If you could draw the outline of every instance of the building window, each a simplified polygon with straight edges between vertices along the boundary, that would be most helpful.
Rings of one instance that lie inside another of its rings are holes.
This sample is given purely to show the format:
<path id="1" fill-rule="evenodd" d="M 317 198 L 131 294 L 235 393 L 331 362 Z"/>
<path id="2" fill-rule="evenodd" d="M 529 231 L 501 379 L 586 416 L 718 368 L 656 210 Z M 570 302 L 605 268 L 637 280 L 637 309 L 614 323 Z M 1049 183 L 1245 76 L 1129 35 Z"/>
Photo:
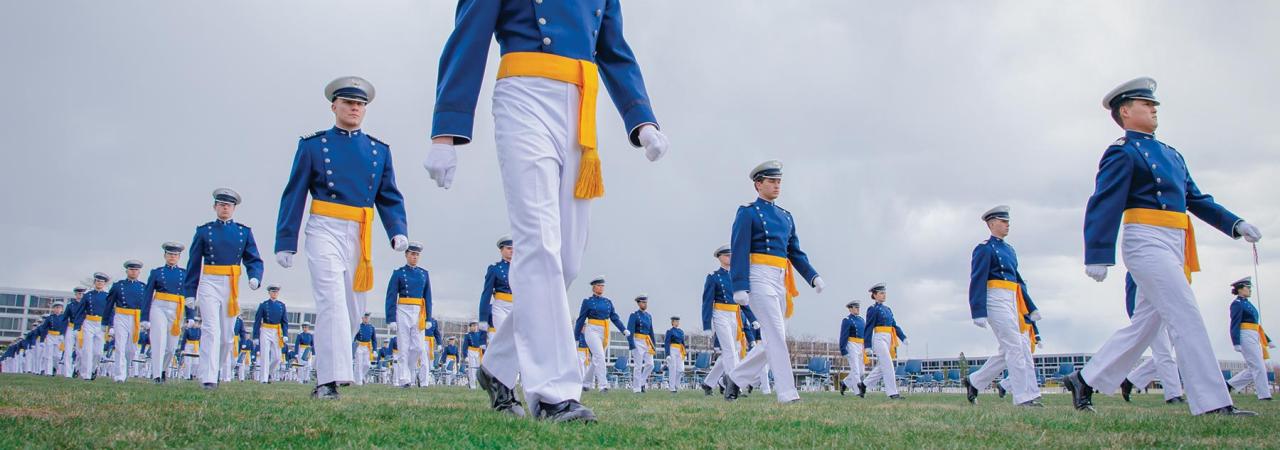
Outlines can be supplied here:
<path id="1" fill-rule="evenodd" d="M 19 307 L 23 306 L 24 295 L 14 294 L 0 294 L 0 306 L 10 306 Z"/>

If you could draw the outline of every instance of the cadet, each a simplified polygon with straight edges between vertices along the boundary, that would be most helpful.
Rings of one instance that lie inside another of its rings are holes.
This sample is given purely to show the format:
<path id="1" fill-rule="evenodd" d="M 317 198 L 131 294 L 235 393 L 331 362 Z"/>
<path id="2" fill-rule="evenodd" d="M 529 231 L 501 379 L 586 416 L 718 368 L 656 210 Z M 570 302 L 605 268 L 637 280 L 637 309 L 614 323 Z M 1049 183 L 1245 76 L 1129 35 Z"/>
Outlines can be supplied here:
<path id="1" fill-rule="evenodd" d="M 178 348 L 182 366 L 180 371 L 179 378 L 186 379 L 193 379 L 199 371 L 200 363 L 199 359 L 201 343 L 201 319 L 197 317 L 193 320 L 189 319 L 186 324 L 187 325 L 179 341 Z"/>
<path id="2" fill-rule="evenodd" d="M 668 389 L 673 393 L 677 393 L 682 380 L 681 379 L 685 369 L 686 344 L 684 331 L 680 327 L 680 316 L 671 316 L 671 327 L 666 332 L 664 336 L 664 353 L 666 356 L 666 363 L 668 370 Z"/>
<path id="3" fill-rule="evenodd" d="M 313 335 L 310 330 L 312 325 L 308 322 L 304 322 L 301 326 L 301 330 L 294 342 L 294 350 L 299 360 L 300 366 L 299 382 L 306 383 L 310 381 L 310 377 L 314 361 L 314 350 L 313 352 L 314 340 Z"/>
<path id="4" fill-rule="evenodd" d="M 338 385 L 355 381 L 362 384 L 365 373 L 348 372 L 362 367 L 346 349 L 358 329 L 366 306 L 366 293 L 373 288 L 372 233 L 375 206 L 394 251 L 401 252 L 407 249 L 407 220 L 403 197 L 397 187 L 390 148 L 387 144 L 361 130 L 367 105 L 375 98 L 376 91 L 371 83 L 359 77 L 347 76 L 332 81 L 325 88 L 324 95 L 335 117 L 335 126 L 302 137 L 299 142 L 290 176 L 282 195 L 277 227 L 275 251 L 278 263 L 285 268 L 291 267 L 297 250 L 303 211 L 308 208 L 307 196 L 311 197 L 309 218 L 306 225 L 306 253 L 309 263 L 317 314 L 315 334 L 317 341 L 317 385 L 312 394 L 313 398 L 338 399 Z"/>
<path id="5" fill-rule="evenodd" d="M 145 301 L 141 311 L 141 318 L 144 328 L 149 329 L 153 320 L 158 327 L 156 333 L 149 333 L 151 347 L 153 351 L 151 362 L 151 377 L 158 383 L 163 383 L 167 377 L 166 370 L 171 354 L 175 351 L 178 338 L 182 333 L 182 327 L 188 307 L 185 303 L 186 298 L 193 295 L 185 290 L 186 270 L 178 265 L 181 254 L 186 248 L 183 244 L 173 241 L 162 244 L 164 255 L 165 265 L 151 270 L 146 283 Z"/>
<path id="6" fill-rule="evenodd" d="M 1105 96 L 1102 105 L 1111 112 L 1113 120 L 1125 130 L 1125 136 L 1114 142 L 1104 153 L 1098 171 L 1095 190 L 1086 207 L 1084 232 L 1086 274 L 1100 283 L 1105 279 L 1109 266 L 1114 265 L 1119 225 L 1124 222 L 1121 253 L 1140 293 L 1130 325 L 1117 331 L 1082 369 L 1064 379 L 1064 384 L 1072 393 L 1077 410 L 1092 411 L 1092 391 L 1115 392 L 1164 324 L 1172 335 L 1192 414 L 1256 415 L 1233 406 L 1190 285 L 1190 274 L 1199 269 L 1189 212 L 1229 236 L 1255 242 L 1262 238 L 1259 230 L 1221 206 L 1196 186 L 1180 152 L 1155 139 L 1154 133 L 1157 126 L 1155 81 L 1145 76 L 1120 85 Z"/>
<path id="7" fill-rule="evenodd" d="M 849 315 L 841 320 L 839 343 L 841 355 L 846 356 L 850 369 L 848 375 L 840 382 L 839 391 L 842 396 L 850 387 L 858 390 L 857 396 L 865 398 L 865 385 L 862 381 L 862 377 L 865 370 L 865 341 L 863 333 L 865 322 L 859 314 L 860 302 L 855 300 L 846 304 Z"/>
<path id="8" fill-rule="evenodd" d="M 1246 277 L 1231 284 L 1232 294 L 1237 296 L 1230 305 L 1230 328 L 1231 340 L 1235 350 L 1244 356 L 1247 369 L 1239 372 L 1228 381 L 1229 387 L 1235 390 L 1241 390 L 1253 383 L 1258 400 L 1271 400 L 1272 396 L 1266 361 L 1269 359 L 1269 350 L 1276 347 L 1260 324 L 1260 313 L 1249 300 L 1252 293 L 1252 277 Z"/>
<path id="9" fill-rule="evenodd" d="M 259 347 L 258 359 L 261 369 L 257 380 L 262 383 L 270 383 L 272 374 L 280 367 L 282 349 L 286 349 L 284 341 L 287 337 L 288 330 L 287 309 L 285 304 L 278 299 L 280 285 L 272 284 L 267 287 L 269 298 L 259 304 L 255 314 L 253 329 L 253 338 Z"/>
<path id="10" fill-rule="evenodd" d="M 118 351 L 114 353 L 113 377 L 116 382 L 124 382 L 128 375 L 128 367 L 136 352 L 136 338 L 141 329 L 141 310 L 146 300 L 146 284 L 138 279 L 142 265 L 141 261 L 129 260 L 123 264 L 126 271 L 126 279 L 116 281 L 108 292 L 107 298 L 110 308 L 104 318 L 112 324 L 110 328 Z"/>
<path id="11" fill-rule="evenodd" d="M 234 321 L 232 332 L 233 338 L 231 347 L 233 350 L 228 356 L 227 360 L 223 364 L 220 376 L 222 381 L 226 382 L 230 381 L 234 378 L 236 361 L 238 357 L 238 352 L 242 341 L 252 339 L 252 334 L 246 331 L 243 319 L 238 315 Z"/>
<path id="12" fill-rule="evenodd" d="M 422 243 L 414 241 L 409 243 L 404 253 L 407 264 L 393 271 L 388 283 L 385 300 L 385 312 L 388 323 L 388 329 L 398 337 L 398 342 L 405 343 L 405 352 L 402 356 L 403 367 L 398 372 L 397 384 L 408 388 L 413 382 L 421 383 L 422 378 L 421 371 L 414 380 L 414 370 L 419 367 L 426 356 L 424 340 L 432 310 L 431 286 L 428 271 L 418 266 L 419 260 L 423 247 Z"/>
<path id="13" fill-rule="evenodd" d="M 627 339 L 631 355 L 633 376 L 632 383 L 632 390 L 636 393 L 645 392 L 647 381 L 654 368 L 655 340 L 653 336 L 654 330 L 652 322 L 652 316 L 647 311 L 648 298 L 646 294 L 641 294 L 634 299 L 639 309 L 630 314 L 626 329 L 631 332 Z"/>
<path id="14" fill-rule="evenodd" d="M 239 344 L 239 348 L 237 360 L 238 365 L 237 374 L 237 379 L 242 382 L 246 380 L 246 374 L 251 371 L 254 358 L 254 354 L 256 349 L 253 339 L 251 337 L 248 339 L 242 339 Z"/>
<path id="15" fill-rule="evenodd" d="M 87 289 L 77 285 L 73 290 L 74 298 L 65 306 L 63 314 L 67 324 L 67 331 L 64 335 L 61 362 L 61 371 L 64 377 L 72 378 L 74 370 L 74 356 L 82 339 L 82 335 L 79 330 L 84 318 L 83 311 L 83 302 L 82 297 Z"/>
<path id="16" fill-rule="evenodd" d="M 54 376 L 59 360 L 63 354 L 68 328 L 68 322 L 67 317 L 64 313 L 64 304 L 60 301 L 53 303 L 51 313 L 45 316 L 43 320 L 45 330 L 47 351 L 43 361 L 43 374 Z"/>
<path id="17" fill-rule="evenodd" d="M 371 364 L 376 356 L 374 346 L 377 341 L 376 330 L 370 323 L 370 313 L 364 313 L 360 324 L 353 338 L 353 371 L 356 375 L 354 381 L 355 385 L 363 385 Z M 319 377 L 319 367 L 325 365 L 324 360 L 330 355 L 316 355 L 321 359 L 318 363 L 317 377 Z M 317 390 L 322 395 L 317 398 L 337 398 L 325 396 L 324 390 Z M 321 342 L 325 342 L 323 337 L 320 336 Z M 337 392 L 335 387 L 333 392 Z"/>
<path id="18" fill-rule="evenodd" d="M 423 386 L 429 386 L 433 383 L 431 372 L 436 360 L 436 356 L 443 348 L 443 340 L 438 323 L 434 318 L 428 318 L 427 330 L 424 334 L 424 348 L 423 359 L 419 362 L 420 377 Z"/>
<path id="19" fill-rule="evenodd" d="M 739 395 L 739 387 L 753 384 L 766 364 L 775 374 L 791 373 L 790 353 L 786 343 L 785 321 L 792 315 L 792 298 L 798 295 L 793 268 L 820 294 L 825 289 L 825 283 L 812 266 L 800 246 L 792 214 L 774 203 L 780 195 L 783 174 L 781 161 L 771 160 L 756 166 L 749 174 L 758 196 L 756 200 L 739 207 L 732 228 L 730 273 L 735 304 L 752 304 L 752 309 L 761 320 L 761 336 L 764 343 L 760 352 L 751 353 L 727 374 L 730 381 L 725 388 L 725 399 L 732 401 Z M 782 403 L 798 402 L 799 396 L 792 377 L 779 377 L 776 381 L 777 400 Z"/>
<path id="20" fill-rule="evenodd" d="M 508 277 L 513 253 L 512 248 L 512 239 L 508 234 L 498 238 L 497 245 L 502 259 L 487 268 L 479 306 L 479 321 L 486 323 L 491 340 L 496 333 L 497 326 L 505 321 L 512 309 L 513 298 Z"/>
<path id="21" fill-rule="evenodd" d="M 481 366 L 484 353 L 487 346 L 488 333 L 479 329 L 477 321 L 468 323 L 468 331 L 464 336 L 462 347 L 465 351 L 467 367 L 468 385 L 469 389 L 476 389 L 478 385 L 477 382 L 477 371 Z"/>
<path id="22" fill-rule="evenodd" d="M 594 380 L 601 392 L 608 392 L 608 385 L 606 359 L 611 332 L 608 327 L 611 321 L 625 336 L 629 337 L 630 333 L 621 321 L 615 310 L 611 300 L 603 296 L 606 283 L 605 277 L 601 275 L 590 281 L 593 295 L 582 301 L 578 317 L 573 329 L 577 335 L 581 336 L 590 347 Z"/>
<path id="23" fill-rule="evenodd" d="M 1130 401 L 1131 392 L 1136 388 L 1145 389 L 1152 381 L 1159 378 L 1166 403 L 1185 403 L 1181 380 L 1178 370 L 1177 364 L 1172 355 L 1172 339 L 1168 332 L 1167 326 L 1162 324 L 1151 344 L 1152 357 L 1144 361 L 1132 370 L 1122 382 L 1120 387 L 1122 396 L 1126 402 Z M 1130 274 L 1126 273 L 1126 313 L 1132 318 L 1137 296 L 1137 286 Z"/>
<path id="24" fill-rule="evenodd" d="M 892 311 L 885 303 L 887 299 L 887 289 L 885 283 L 878 283 L 869 290 L 871 297 L 875 302 L 868 310 L 863 335 L 872 337 L 873 349 L 877 359 L 876 365 L 866 378 L 865 386 L 859 386 L 860 392 L 865 392 L 868 386 L 875 386 L 880 383 L 884 383 L 884 392 L 892 399 L 901 399 L 896 382 L 895 362 L 896 352 L 899 342 L 909 345 L 907 338 L 901 327 L 897 324 Z"/>
<path id="25" fill-rule="evenodd" d="M 91 380 L 96 376 L 98 360 L 103 356 L 106 331 L 103 324 L 104 317 L 109 317 L 113 311 L 105 287 L 110 278 L 105 273 L 97 272 L 93 275 L 95 288 L 84 295 L 81 311 L 81 323 L 78 327 L 84 335 L 78 357 L 81 376 L 83 380 Z"/>
<path id="26" fill-rule="evenodd" d="M 713 256 L 720 262 L 720 268 L 708 274 L 705 278 L 702 299 L 702 317 L 703 331 L 712 331 L 712 337 L 721 343 L 721 350 L 709 373 L 701 385 L 705 395 L 711 395 L 713 387 L 718 386 L 723 390 L 721 383 L 722 375 L 736 367 L 740 358 L 740 351 L 745 354 L 745 349 L 738 349 L 735 338 L 741 333 L 738 313 L 741 306 L 734 302 L 729 272 L 731 257 L 731 245 L 725 244 L 714 251 Z M 709 385 L 705 380 L 711 380 Z"/>
<path id="27" fill-rule="evenodd" d="M 449 386 L 454 385 L 456 375 L 459 369 L 460 364 L 459 351 L 455 337 L 451 336 L 447 338 L 447 342 L 440 354 L 440 359 L 441 371 L 444 377 L 444 385 Z"/>

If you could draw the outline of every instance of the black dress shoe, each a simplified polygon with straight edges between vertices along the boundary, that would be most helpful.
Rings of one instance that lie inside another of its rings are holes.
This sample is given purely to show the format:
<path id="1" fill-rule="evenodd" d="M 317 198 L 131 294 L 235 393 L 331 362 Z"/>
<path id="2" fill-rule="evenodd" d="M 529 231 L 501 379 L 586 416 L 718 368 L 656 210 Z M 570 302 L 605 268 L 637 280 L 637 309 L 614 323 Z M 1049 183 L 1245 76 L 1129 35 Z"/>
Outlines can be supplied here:
<path id="1" fill-rule="evenodd" d="M 748 385 L 747 388 L 747 392 L 745 393 L 749 394 L 753 393 L 754 389 L 754 386 L 752 385 Z"/>
<path id="2" fill-rule="evenodd" d="M 156 384 L 163 384 L 164 382 L 164 381 L 161 377 L 157 377 L 153 379 L 153 382 Z"/>
<path id="3" fill-rule="evenodd" d="M 1183 397 L 1179 396 L 1180 397 L 1176 397 L 1169 399 L 1166 400 L 1166 403 L 1169 404 L 1181 403 L 1185 403 L 1185 399 Z"/>
<path id="4" fill-rule="evenodd" d="M 709 385 L 705 383 L 701 383 L 701 386 L 700 386 L 703 391 L 705 396 L 711 396 L 713 392 L 713 388 Z"/>
<path id="5" fill-rule="evenodd" d="M 539 407 L 537 413 L 537 418 L 541 420 L 548 420 L 557 423 L 561 423 L 578 421 L 588 423 L 595 423 L 596 417 L 591 409 L 586 407 L 575 400 L 566 400 L 566 401 L 554 404 L 539 402 Z"/>
<path id="6" fill-rule="evenodd" d="M 1121 388 L 1121 394 L 1124 401 L 1129 402 L 1131 401 L 1131 394 L 1134 388 L 1134 384 L 1127 378 L 1123 380 L 1120 386 Z"/>
<path id="7" fill-rule="evenodd" d="M 1224 407 L 1209 411 L 1204 414 L 1220 415 L 1229 416 L 1250 417 L 1259 415 L 1256 412 L 1238 409 L 1230 405 Z"/>
<path id="8" fill-rule="evenodd" d="M 491 402 L 491 407 L 496 411 L 516 417 L 521 418 L 525 416 L 525 411 L 522 404 L 516 397 L 514 390 L 508 387 L 488 373 L 487 369 L 481 367 L 477 374 L 477 380 L 479 384 L 489 395 Z"/>
<path id="9" fill-rule="evenodd" d="M 962 381 L 962 385 L 966 390 L 966 397 L 968 402 L 972 404 L 976 404 L 976 399 L 979 394 L 978 389 L 973 386 L 968 377 L 964 377 Z"/>
<path id="10" fill-rule="evenodd" d="M 218 387 L 217 383 L 203 383 L 202 385 L 203 389 L 208 390 L 214 390 Z"/>
<path id="11" fill-rule="evenodd" d="M 1021 403 L 1020 403 L 1015 406 L 1022 407 L 1035 407 L 1042 408 L 1046 406 L 1037 398 Z"/>
<path id="12" fill-rule="evenodd" d="M 1007 394 L 1007 390 L 999 383 L 996 383 L 996 387 L 998 392 L 998 397 L 1001 398 L 1005 398 Z"/>
<path id="13" fill-rule="evenodd" d="M 898 394 L 894 394 L 892 395 L 891 395 L 887 398 L 894 400 L 905 400 L 905 398 Z"/>
<path id="14" fill-rule="evenodd" d="M 1077 410 L 1082 411 L 1091 412 L 1095 411 L 1092 404 L 1092 397 L 1093 389 L 1084 382 L 1079 370 L 1077 370 L 1063 379 L 1064 386 L 1071 392 L 1074 406 Z"/>
<path id="15" fill-rule="evenodd" d="M 1265 397 L 1267 398 L 1262 398 L 1258 400 L 1265 401 L 1272 401 L 1272 397 Z"/>
<path id="16" fill-rule="evenodd" d="M 723 382 L 727 384 L 724 388 L 724 397 L 726 401 L 733 401 L 737 400 L 740 395 L 740 389 L 732 380 L 727 380 Z"/>
<path id="17" fill-rule="evenodd" d="M 857 386 L 859 391 L 857 395 L 857 396 L 861 398 L 865 398 L 866 391 L 867 389 L 866 385 L 862 382 L 859 382 Z"/>
<path id="18" fill-rule="evenodd" d="M 1229 393 L 1233 392 L 1234 389 L 1233 386 L 1228 383 L 1227 382 L 1226 386 Z"/>
<path id="19" fill-rule="evenodd" d="M 338 391 L 338 387 L 337 383 L 332 382 L 316 386 L 310 396 L 316 399 L 324 399 L 335 400 L 340 398 Z"/>
<path id="20" fill-rule="evenodd" d="M 840 382 L 839 385 L 839 392 L 841 396 L 844 396 L 847 390 L 847 386 L 842 382 Z"/>

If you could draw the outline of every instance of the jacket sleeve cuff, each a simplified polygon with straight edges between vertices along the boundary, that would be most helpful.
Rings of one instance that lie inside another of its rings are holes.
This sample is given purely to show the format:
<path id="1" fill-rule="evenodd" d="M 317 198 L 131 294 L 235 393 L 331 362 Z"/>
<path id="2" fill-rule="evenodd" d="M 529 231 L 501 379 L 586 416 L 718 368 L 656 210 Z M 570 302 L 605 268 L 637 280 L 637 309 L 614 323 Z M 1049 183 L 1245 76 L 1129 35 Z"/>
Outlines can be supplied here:
<path id="1" fill-rule="evenodd" d="M 436 111 L 433 116 L 433 125 L 432 138 L 446 136 L 454 138 L 454 145 L 464 145 L 470 143 L 472 134 L 474 115 L 460 112 L 442 111 Z"/>
<path id="2" fill-rule="evenodd" d="M 637 105 L 628 111 L 623 117 L 624 123 L 629 131 L 628 135 L 632 146 L 637 147 L 641 146 L 639 139 L 639 129 L 644 125 L 649 124 L 654 126 L 660 130 L 661 129 L 651 109 L 646 105 Z"/>

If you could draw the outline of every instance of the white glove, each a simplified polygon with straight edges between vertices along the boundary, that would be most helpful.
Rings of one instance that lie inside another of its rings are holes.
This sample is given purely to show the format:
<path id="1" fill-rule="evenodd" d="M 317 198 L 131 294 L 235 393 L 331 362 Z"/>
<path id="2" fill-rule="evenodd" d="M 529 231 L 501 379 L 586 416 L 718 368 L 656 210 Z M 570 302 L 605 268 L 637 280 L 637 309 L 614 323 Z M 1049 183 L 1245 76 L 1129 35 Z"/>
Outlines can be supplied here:
<path id="1" fill-rule="evenodd" d="M 397 235 L 392 238 L 391 243 L 393 250 L 399 252 L 403 252 L 407 249 L 408 245 L 407 237 L 403 235 Z"/>
<path id="2" fill-rule="evenodd" d="M 1240 345 L 1236 345 L 1233 347 L 1236 352 L 1242 352 L 1242 348 Z"/>
<path id="3" fill-rule="evenodd" d="M 819 276 L 814 278 L 813 282 L 815 291 L 816 293 L 821 294 L 824 290 L 826 286 L 822 278 Z"/>
<path id="4" fill-rule="evenodd" d="M 443 347 L 439 345 L 436 348 L 436 352 L 439 352 L 443 350 Z"/>
<path id="5" fill-rule="evenodd" d="M 752 328 L 757 330 L 761 327 L 759 322 L 757 321 L 753 321 L 751 324 Z"/>
<path id="6" fill-rule="evenodd" d="M 1036 343 L 1037 348 L 1042 349 L 1046 348 L 1045 347 L 1045 345 L 1043 343 L 1043 339 L 1040 340 L 1040 341 Z"/>
<path id="7" fill-rule="evenodd" d="M 260 280 L 259 280 L 255 278 L 250 278 L 248 282 L 249 286 L 252 290 L 257 290 L 260 286 Z"/>
<path id="8" fill-rule="evenodd" d="M 749 296 L 748 292 L 744 290 L 745 291 L 738 291 L 733 293 L 733 299 L 736 304 L 745 306 L 749 304 Z"/>
<path id="9" fill-rule="evenodd" d="M 624 336 L 631 336 L 631 332 L 628 330 L 624 330 Z"/>
<path id="10" fill-rule="evenodd" d="M 292 258 L 294 254 L 293 252 L 283 251 L 275 253 L 277 262 L 280 266 L 287 269 L 292 267 Z"/>
<path id="11" fill-rule="evenodd" d="M 909 339 L 904 339 L 900 342 L 904 345 L 910 346 L 910 342 Z"/>
<path id="12" fill-rule="evenodd" d="M 150 326 L 150 322 L 148 321 L 143 321 L 139 323 L 142 330 L 148 330 Z"/>
<path id="13" fill-rule="evenodd" d="M 396 322 L 388 322 L 387 324 L 387 328 L 393 333 L 395 332 L 396 328 Z"/>
<path id="14" fill-rule="evenodd" d="M 663 157 L 667 151 L 669 146 L 669 142 L 666 136 L 653 125 L 646 124 L 641 127 L 638 138 L 645 151 L 645 155 L 651 162 L 655 162 Z"/>
<path id="15" fill-rule="evenodd" d="M 1028 315 L 1029 319 L 1034 322 L 1036 322 L 1040 321 L 1042 317 L 1038 310 L 1034 310 L 1036 311 L 1031 311 Z"/>
<path id="16" fill-rule="evenodd" d="M 719 347 L 714 347 L 713 350 L 718 353 L 721 352 L 721 348 Z"/>
<path id="17" fill-rule="evenodd" d="M 487 349 L 487 344 L 485 345 L 481 345 L 480 348 L 483 349 Z"/>
<path id="18" fill-rule="evenodd" d="M 428 321 L 425 324 L 424 330 L 429 330 L 432 326 L 432 322 Z"/>
<path id="19" fill-rule="evenodd" d="M 1256 243 L 1262 238 L 1260 231 L 1253 225 L 1243 221 L 1241 221 L 1235 226 L 1235 231 L 1245 239 L 1248 243 Z"/>
<path id="20" fill-rule="evenodd" d="M 1091 278 L 1098 282 L 1102 282 L 1107 278 L 1108 266 L 1099 264 L 1086 265 L 1086 274 Z"/>
<path id="21" fill-rule="evenodd" d="M 973 323 L 977 326 L 981 328 L 987 328 L 988 322 L 987 318 L 985 317 L 980 317 L 982 318 L 977 318 L 973 319 Z"/>
<path id="22" fill-rule="evenodd" d="M 1273 342 L 1268 342 L 1268 348 L 1270 349 L 1274 349 L 1276 348 L 1276 344 Z"/>
<path id="23" fill-rule="evenodd" d="M 455 146 L 451 144 L 433 143 L 423 164 L 428 173 L 430 178 L 436 182 L 438 186 L 447 189 L 451 187 L 454 175 L 457 165 L 457 159 Z"/>

